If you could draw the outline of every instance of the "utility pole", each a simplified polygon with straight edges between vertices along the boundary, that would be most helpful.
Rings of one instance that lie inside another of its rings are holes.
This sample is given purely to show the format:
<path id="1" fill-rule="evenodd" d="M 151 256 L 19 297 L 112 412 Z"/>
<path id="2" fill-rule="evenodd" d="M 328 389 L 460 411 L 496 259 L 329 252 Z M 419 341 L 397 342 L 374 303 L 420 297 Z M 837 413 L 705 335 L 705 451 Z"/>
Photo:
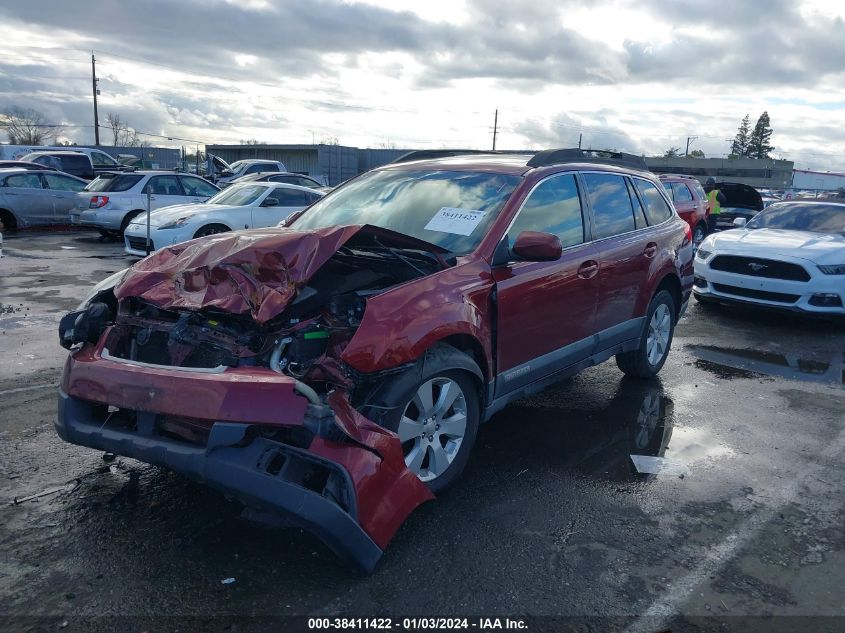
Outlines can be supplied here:
<path id="1" fill-rule="evenodd" d="M 498 109 L 495 110 L 494 118 L 493 139 L 492 148 L 495 152 L 496 149 L 497 129 L 498 112 Z"/>
<path id="2" fill-rule="evenodd" d="M 684 156 L 687 157 L 689 154 L 689 149 L 691 142 L 697 139 L 699 137 L 695 136 L 690 136 L 692 137 L 687 137 L 686 148 Z"/>
<path id="3" fill-rule="evenodd" d="M 98 108 L 98 102 L 97 98 L 99 93 L 98 84 L 98 80 L 96 76 L 95 55 L 92 49 L 91 61 L 92 65 L 92 89 L 93 95 L 94 117 L 95 146 L 100 146 L 99 131 Z"/>
<path id="4" fill-rule="evenodd" d="M 581 149 L 582 145 L 582 133 L 579 133 L 578 149 Z"/>

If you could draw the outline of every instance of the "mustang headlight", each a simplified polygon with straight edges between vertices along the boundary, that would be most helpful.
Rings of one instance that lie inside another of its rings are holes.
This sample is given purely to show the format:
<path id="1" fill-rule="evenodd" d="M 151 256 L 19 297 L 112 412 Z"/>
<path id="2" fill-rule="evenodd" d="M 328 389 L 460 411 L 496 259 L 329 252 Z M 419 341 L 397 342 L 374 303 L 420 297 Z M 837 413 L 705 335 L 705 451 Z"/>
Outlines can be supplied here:
<path id="1" fill-rule="evenodd" d="M 712 253 L 712 251 L 709 251 L 699 247 L 697 251 L 696 252 L 696 257 L 703 260 L 708 258 Z"/>
<path id="2" fill-rule="evenodd" d="M 819 265 L 818 267 L 821 272 L 825 274 L 834 275 L 845 275 L 845 264 L 841 264 L 837 265 Z"/>
<path id="3" fill-rule="evenodd" d="M 172 221 L 158 227 L 158 230 L 179 228 L 180 227 L 187 223 L 190 218 L 188 216 L 184 216 Z"/>

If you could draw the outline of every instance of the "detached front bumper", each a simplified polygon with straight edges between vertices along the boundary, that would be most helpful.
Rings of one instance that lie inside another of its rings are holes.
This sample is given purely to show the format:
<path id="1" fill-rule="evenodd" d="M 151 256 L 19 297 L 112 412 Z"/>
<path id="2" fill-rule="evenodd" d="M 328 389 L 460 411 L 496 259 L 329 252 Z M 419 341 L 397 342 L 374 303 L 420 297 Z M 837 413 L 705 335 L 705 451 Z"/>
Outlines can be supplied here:
<path id="1" fill-rule="evenodd" d="M 383 552 L 359 525 L 353 484 L 349 473 L 338 464 L 320 458 L 304 450 L 264 438 L 253 438 L 245 447 L 249 424 L 216 423 L 212 426 L 206 447 L 194 446 L 157 435 L 152 413 L 145 429 L 134 432 L 103 427 L 93 422 L 92 404 L 60 392 L 58 414 L 55 426 L 60 437 L 68 442 L 122 455 L 167 468 L 196 480 L 242 502 L 248 507 L 277 516 L 286 522 L 311 531 L 339 556 L 368 572 L 373 570 Z M 321 472 L 321 477 L 309 479 L 307 474 Z"/>
<path id="2" fill-rule="evenodd" d="M 214 372 L 191 372 L 117 361 L 108 357 L 104 349 L 87 346 L 68 357 L 59 398 L 56 432 L 64 441 L 125 456 L 170 469 L 205 484 L 243 503 L 267 522 L 298 526 L 315 534 L 340 557 L 367 572 L 372 571 L 395 532 L 417 505 L 433 497 L 426 487 L 405 466 L 398 437 L 366 419 L 352 409 L 344 395 L 336 393 L 329 398 L 329 406 L 319 407 L 336 429 L 331 439 L 306 432 L 309 407 L 307 400 L 295 393 L 292 379 L 257 367 Z M 189 416 L 206 432 L 191 439 L 174 436 L 167 422 Z M 305 442 L 281 441 L 271 430 L 297 430 L 307 438 Z M 109 407 L 130 415 L 131 423 L 108 423 Z"/>

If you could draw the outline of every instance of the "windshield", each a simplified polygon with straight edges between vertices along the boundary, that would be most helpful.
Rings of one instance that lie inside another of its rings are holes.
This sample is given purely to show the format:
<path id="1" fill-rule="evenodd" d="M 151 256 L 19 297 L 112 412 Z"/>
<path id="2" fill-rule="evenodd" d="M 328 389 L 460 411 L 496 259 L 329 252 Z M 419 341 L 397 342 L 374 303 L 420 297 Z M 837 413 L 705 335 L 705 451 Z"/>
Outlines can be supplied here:
<path id="1" fill-rule="evenodd" d="M 752 229 L 769 228 L 805 231 L 821 233 L 845 233 L 845 205 L 814 203 L 777 203 L 771 205 L 748 222 L 745 228 Z"/>
<path id="2" fill-rule="evenodd" d="M 210 198 L 207 202 L 210 204 L 216 204 L 238 206 L 246 206 L 254 203 L 267 191 L 267 187 L 256 185 L 233 185 Z"/>
<path id="3" fill-rule="evenodd" d="M 127 174 L 125 175 L 108 176 L 104 175 L 99 176 L 93 180 L 85 187 L 85 191 L 98 192 L 116 192 L 127 191 L 130 189 L 142 179 L 142 175 Z"/>
<path id="4" fill-rule="evenodd" d="M 230 164 L 229 168 L 232 173 L 237 173 L 241 171 L 246 167 L 247 163 L 244 159 Z"/>
<path id="5" fill-rule="evenodd" d="M 475 172 L 383 170 L 372 172 L 350 182 L 310 207 L 307 212 L 292 224 L 296 230 L 306 230 L 340 225 L 367 224 L 395 231 L 439 246 L 456 255 L 469 253 L 476 248 L 512 192 L 522 179 L 518 176 Z"/>

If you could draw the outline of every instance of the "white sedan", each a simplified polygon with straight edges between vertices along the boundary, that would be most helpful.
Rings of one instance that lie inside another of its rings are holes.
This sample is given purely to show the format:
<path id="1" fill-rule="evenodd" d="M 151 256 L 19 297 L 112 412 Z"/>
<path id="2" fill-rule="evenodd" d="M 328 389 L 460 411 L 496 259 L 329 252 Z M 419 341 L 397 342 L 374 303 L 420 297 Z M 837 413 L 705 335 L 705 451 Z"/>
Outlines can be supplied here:
<path id="1" fill-rule="evenodd" d="M 814 314 L 845 315 L 845 203 L 832 201 L 792 201 L 772 204 L 744 225 L 742 218 L 735 221 L 739 228 L 710 235 L 701 243 L 694 261 L 694 294 L 700 302 L 742 303 Z"/>
<path id="2" fill-rule="evenodd" d="M 326 194 L 307 187 L 269 182 L 251 182 L 231 186 L 202 204 L 178 205 L 163 208 L 151 213 L 149 231 L 150 251 L 196 238 L 234 230 L 276 226 L 290 215 L 310 205 Z M 147 224 L 146 214 L 141 214 L 124 230 L 125 249 L 128 254 L 146 256 Z"/>

